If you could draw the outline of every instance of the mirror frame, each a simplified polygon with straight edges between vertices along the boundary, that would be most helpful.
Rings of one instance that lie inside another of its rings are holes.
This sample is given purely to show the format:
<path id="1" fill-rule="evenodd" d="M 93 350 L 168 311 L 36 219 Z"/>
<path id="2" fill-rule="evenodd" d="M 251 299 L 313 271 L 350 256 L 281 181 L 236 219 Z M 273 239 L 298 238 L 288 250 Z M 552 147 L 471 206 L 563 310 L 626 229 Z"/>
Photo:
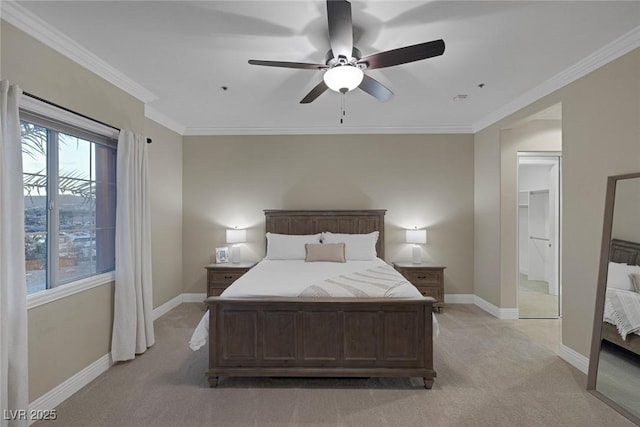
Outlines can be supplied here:
<path id="1" fill-rule="evenodd" d="M 608 266 L 610 254 L 616 186 L 618 181 L 633 178 L 640 178 L 640 172 L 620 175 L 610 176 L 607 179 L 603 227 L 598 278 L 597 279 L 597 287 L 593 325 L 593 330 L 590 353 L 588 374 L 587 381 L 587 390 L 633 422 L 640 425 L 640 418 L 619 405 L 614 401 L 596 390 L 596 384 L 602 333 L 602 321 L 604 313 L 604 302 L 606 291 Z"/>

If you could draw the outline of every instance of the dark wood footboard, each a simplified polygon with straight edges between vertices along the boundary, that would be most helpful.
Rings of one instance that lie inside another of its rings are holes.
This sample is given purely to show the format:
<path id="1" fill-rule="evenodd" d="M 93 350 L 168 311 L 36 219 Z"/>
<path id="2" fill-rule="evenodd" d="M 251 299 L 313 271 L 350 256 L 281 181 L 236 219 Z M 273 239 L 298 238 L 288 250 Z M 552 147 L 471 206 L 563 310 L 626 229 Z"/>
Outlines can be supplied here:
<path id="1" fill-rule="evenodd" d="M 206 300 L 210 310 L 209 347 L 209 369 L 207 373 L 210 385 L 215 388 L 219 376 L 356 377 L 422 377 L 426 388 L 430 389 L 436 375 L 433 366 L 432 313 L 433 298 L 428 297 L 404 298 L 246 298 L 238 299 L 211 297 Z"/>

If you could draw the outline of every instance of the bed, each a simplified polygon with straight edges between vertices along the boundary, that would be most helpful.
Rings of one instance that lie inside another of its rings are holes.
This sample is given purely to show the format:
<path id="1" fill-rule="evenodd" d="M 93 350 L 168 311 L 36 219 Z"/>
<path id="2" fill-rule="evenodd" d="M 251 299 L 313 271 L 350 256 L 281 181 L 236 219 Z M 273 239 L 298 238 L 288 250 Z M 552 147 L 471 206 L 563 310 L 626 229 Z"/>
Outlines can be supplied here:
<path id="1" fill-rule="evenodd" d="M 619 300 L 627 307 L 634 305 L 640 308 L 640 293 L 615 289 L 611 289 L 608 283 L 605 300 L 605 320 L 602 326 L 602 339 L 634 353 L 640 356 L 640 331 L 634 330 L 637 323 L 633 323 L 625 327 L 619 323 L 620 321 L 616 319 L 615 309 L 613 306 L 614 301 Z M 612 239 L 610 247 L 609 258 L 611 262 L 631 265 L 640 266 L 640 243 L 616 239 Z M 619 330 L 623 331 L 624 339 Z M 611 275 L 609 275 L 608 282 L 611 280 Z M 634 331 L 629 333 L 626 331 Z"/>
<path id="2" fill-rule="evenodd" d="M 431 389 L 436 375 L 433 365 L 433 298 L 421 296 L 414 286 L 393 288 L 394 297 L 338 296 L 327 297 L 321 293 L 302 293 L 302 297 L 286 294 L 279 296 L 246 293 L 239 278 L 222 296 L 206 298 L 209 307 L 208 320 L 209 366 L 207 373 L 210 387 L 217 387 L 219 376 L 328 377 L 421 377 L 425 388 Z M 384 210 L 299 211 L 281 210 L 266 210 L 265 215 L 266 232 L 288 235 L 312 235 L 325 232 L 363 235 L 377 232 L 379 236 L 375 245 L 378 257 L 384 257 Z M 385 269 L 384 265 L 366 265 L 367 269 Z M 385 266 L 392 271 L 381 271 L 380 274 L 398 274 L 391 267 Z M 254 269 L 264 268 L 270 263 L 261 262 Z M 271 286 L 279 286 L 271 279 Z"/>

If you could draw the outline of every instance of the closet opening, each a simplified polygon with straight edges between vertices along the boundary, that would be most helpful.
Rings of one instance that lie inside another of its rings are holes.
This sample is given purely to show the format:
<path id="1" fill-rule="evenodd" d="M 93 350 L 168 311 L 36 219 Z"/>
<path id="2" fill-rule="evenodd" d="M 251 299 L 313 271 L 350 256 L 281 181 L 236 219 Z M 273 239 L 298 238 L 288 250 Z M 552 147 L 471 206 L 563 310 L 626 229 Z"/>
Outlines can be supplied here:
<path id="1" fill-rule="evenodd" d="M 518 308 L 519 318 L 561 318 L 561 280 L 560 272 L 561 218 L 561 152 L 518 152 L 517 180 L 518 184 L 517 245 L 517 268 Z"/>

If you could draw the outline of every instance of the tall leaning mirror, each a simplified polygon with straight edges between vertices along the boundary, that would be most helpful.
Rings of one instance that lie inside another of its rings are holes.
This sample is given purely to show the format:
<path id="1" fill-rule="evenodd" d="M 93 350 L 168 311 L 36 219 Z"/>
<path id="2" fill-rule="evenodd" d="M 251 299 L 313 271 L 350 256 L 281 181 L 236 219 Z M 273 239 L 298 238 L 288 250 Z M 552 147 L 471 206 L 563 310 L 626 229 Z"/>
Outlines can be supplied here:
<path id="1" fill-rule="evenodd" d="M 635 422 L 640 425 L 640 173 L 608 177 L 600 264 L 599 270 L 593 333 L 587 387 L 598 397 Z"/>

